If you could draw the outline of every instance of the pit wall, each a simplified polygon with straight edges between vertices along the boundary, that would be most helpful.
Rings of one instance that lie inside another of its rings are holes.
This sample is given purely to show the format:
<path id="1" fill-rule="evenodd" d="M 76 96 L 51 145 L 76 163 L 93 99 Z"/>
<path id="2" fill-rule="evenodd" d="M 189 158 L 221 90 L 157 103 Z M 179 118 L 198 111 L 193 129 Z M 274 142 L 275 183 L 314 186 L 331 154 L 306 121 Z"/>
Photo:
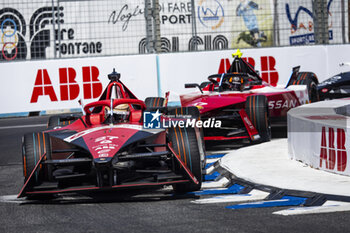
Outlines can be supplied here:
<path id="1" fill-rule="evenodd" d="M 96 100 L 108 83 L 107 74 L 111 73 L 114 67 L 121 75 L 121 79 L 134 93 L 138 98 L 143 99 L 149 96 L 163 96 L 168 89 L 174 93 L 182 93 L 192 91 L 184 88 L 184 83 L 200 83 L 206 80 L 208 75 L 225 72 L 228 68 L 233 59 L 231 54 L 236 51 L 230 50 L 224 51 L 178 53 L 150 55 L 116 56 L 95 58 L 46 60 L 19 62 L 10 62 L 0 63 L 2 85 L 0 85 L 0 95 L 1 103 L 0 114 L 79 108 L 78 100 L 82 99 L 85 104 L 92 101 Z M 339 67 L 339 63 L 350 61 L 347 56 L 350 52 L 350 45 L 333 45 L 331 46 L 314 46 L 271 48 L 249 49 L 242 50 L 243 56 L 259 70 L 263 79 L 275 85 L 285 85 L 290 77 L 292 67 L 301 65 L 301 71 L 313 71 L 321 81 L 340 72 L 350 70 L 350 68 Z"/>
<path id="2" fill-rule="evenodd" d="M 348 159 L 350 152 L 350 134 L 349 125 L 350 119 L 349 115 L 350 99 L 340 99 L 338 100 L 324 101 L 305 105 L 292 109 L 288 113 L 288 153 L 290 158 L 301 162 L 314 168 L 338 174 L 350 176 L 350 158 Z"/>

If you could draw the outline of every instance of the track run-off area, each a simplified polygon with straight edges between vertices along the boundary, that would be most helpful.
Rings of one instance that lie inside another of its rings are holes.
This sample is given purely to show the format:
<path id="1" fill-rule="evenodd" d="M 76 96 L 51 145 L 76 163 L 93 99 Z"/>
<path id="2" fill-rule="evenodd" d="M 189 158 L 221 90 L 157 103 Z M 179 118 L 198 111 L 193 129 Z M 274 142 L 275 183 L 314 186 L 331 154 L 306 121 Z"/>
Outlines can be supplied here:
<path id="1" fill-rule="evenodd" d="M 22 136 L 28 132 L 45 130 L 48 116 L 26 118 L 22 117 L 0 119 L 0 232 L 348 232 L 349 226 L 350 211 L 346 211 L 350 204 L 340 204 L 335 200 L 327 200 L 322 206 L 305 208 L 300 206 L 308 199 L 302 195 L 288 196 L 288 193 L 272 200 L 266 200 L 272 194 L 267 190 L 256 188 L 250 188 L 243 184 L 233 183 L 216 170 L 207 176 L 201 191 L 182 195 L 175 195 L 171 187 L 149 190 L 131 190 L 103 193 L 86 196 L 75 194 L 65 194 L 56 199 L 39 201 L 35 200 L 19 199 L 15 198 L 23 185 L 23 177 L 21 151 L 21 144 Z M 219 161 L 230 151 L 226 148 L 222 150 L 210 150 L 207 154 L 207 168 L 209 173 Z M 285 133 L 273 132 L 274 138 L 286 137 Z M 255 163 L 263 163 L 260 159 Z M 270 174 L 276 177 L 280 174 Z"/>

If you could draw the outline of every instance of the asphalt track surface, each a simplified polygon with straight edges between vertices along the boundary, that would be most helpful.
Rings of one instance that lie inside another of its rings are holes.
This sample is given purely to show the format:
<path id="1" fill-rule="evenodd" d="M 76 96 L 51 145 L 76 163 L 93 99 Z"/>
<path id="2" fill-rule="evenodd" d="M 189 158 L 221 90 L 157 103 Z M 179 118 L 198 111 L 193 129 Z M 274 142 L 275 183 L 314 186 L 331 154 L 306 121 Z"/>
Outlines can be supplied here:
<path id="1" fill-rule="evenodd" d="M 174 196 L 170 188 L 166 189 L 152 190 L 127 191 L 101 194 L 90 197 L 71 194 L 57 200 L 49 201 L 30 201 L 22 203 L 16 203 L 0 202 L 0 232 L 132 232 L 247 232 L 349 232 L 350 226 L 350 212 L 288 216 L 273 215 L 272 212 L 286 208 L 263 208 L 232 210 L 223 208 L 228 204 L 197 205 L 190 202 L 199 198 L 191 195 L 179 196 Z M 46 128 L 47 117 L 0 119 L 0 197 L 18 194 L 23 183 L 21 153 L 20 147 L 21 143 L 21 138 L 24 133 L 42 130 Z"/>

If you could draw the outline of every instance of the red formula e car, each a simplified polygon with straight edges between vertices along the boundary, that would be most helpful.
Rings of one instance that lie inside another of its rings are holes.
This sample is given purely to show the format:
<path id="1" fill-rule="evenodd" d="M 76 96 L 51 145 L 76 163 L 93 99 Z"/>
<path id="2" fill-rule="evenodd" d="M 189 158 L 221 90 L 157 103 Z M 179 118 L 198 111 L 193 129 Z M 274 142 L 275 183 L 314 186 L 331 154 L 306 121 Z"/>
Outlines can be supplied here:
<path id="1" fill-rule="evenodd" d="M 135 96 L 120 80 L 120 74 L 114 72 L 108 76 L 111 80 L 99 101 L 87 104 L 84 108 L 85 114 L 81 116 L 57 116 L 51 117 L 48 123 L 48 130 L 24 135 L 22 147 L 24 185 L 18 196 L 40 197 L 59 193 L 117 189 L 137 187 L 172 185 L 176 191 L 185 192 L 199 190 L 201 186 L 204 153 L 198 128 L 174 126 L 166 128 L 144 128 L 143 119 L 147 111 L 145 102 L 138 100 Z M 155 100 L 149 97 L 146 102 L 150 104 Z M 171 112 L 177 109 L 164 109 Z M 167 118 L 164 114 L 160 118 Z"/>
<path id="2" fill-rule="evenodd" d="M 287 87 L 274 87 L 263 81 L 253 67 L 238 55 L 234 55 L 234 59 L 227 73 L 219 74 L 215 74 L 208 77 L 208 81 L 201 84 L 185 84 L 185 88 L 191 88 L 198 87 L 200 91 L 179 96 L 183 107 L 195 106 L 199 109 L 202 120 L 213 118 L 222 122 L 221 127 L 215 128 L 204 128 L 204 139 L 209 143 L 223 141 L 228 142 L 239 139 L 249 143 L 253 141 L 261 142 L 270 140 L 271 136 L 271 124 L 286 124 L 287 110 L 309 102 L 318 101 L 317 88 L 318 81 L 315 74 L 311 72 L 299 72 L 299 67 L 294 68 Z"/>

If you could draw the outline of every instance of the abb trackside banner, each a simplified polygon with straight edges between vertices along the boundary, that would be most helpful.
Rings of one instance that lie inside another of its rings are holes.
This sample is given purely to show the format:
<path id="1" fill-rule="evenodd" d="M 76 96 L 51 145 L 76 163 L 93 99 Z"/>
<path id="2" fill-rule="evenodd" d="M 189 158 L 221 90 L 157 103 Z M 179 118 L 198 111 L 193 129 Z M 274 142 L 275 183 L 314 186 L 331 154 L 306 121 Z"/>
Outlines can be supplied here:
<path id="1" fill-rule="evenodd" d="M 2 74 L 1 79 L 0 95 L 1 103 L 0 113 L 8 113 L 64 109 L 79 108 L 78 100 L 82 99 L 84 104 L 98 99 L 109 82 L 107 75 L 112 72 L 114 68 L 119 73 L 121 73 L 121 80 L 138 98 L 143 99 L 147 96 L 157 96 L 156 56 L 152 55 L 111 57 L 104 58 L 52 60 L 48 61 L 20 62 L 5 64 L 0 64 Z"/>
<path id="2" fill-rule="evenodd" d="M 184 83 L 201 83 L 207 81 L 208 75 L 226 72 L 233 60 L 232 55 L 237 50 L 226 50 L 224 51 L 178 53 L 151 55 L 115 56 L 109 57 L 78 59 L 64 59 L 23 62 L 0 63 L 1 77 L 0 93 L 1 103 L 0 113 L 8 113 L 47 110 L 79 108 L 77 101 L 81 98 L 85 103 L 95 100 L 108 83 L 107 74 L 111 73 L 114 67 L 121 75 L 121 79 L 139 99 L 143 99 L 147 97 L 156 96 L 160 93 L 163 97 L 165 92 L 170 91 L 179 94 L 198 90 L 184 88 Z M 338 73 L 350 70 L 347 66 L 340 67 L 339 64 L 350 61 L 347 56 L 350 52 L 350 45 L 341 45 L 339 46 L 310 46 L 296 47 L 249 49 L 242 50 L 244 59 L 251 63 L 260 73 L 262 79 L 271 84 L 284 86 L 288 82 L 293 67 L 300 65 L 300 70 L 314 72 L 321 81 Z"/>
<path id="3" fill-rule="evenodd" d="M 335 114 L 335 109 L 340 107 L 349 105 L 348 100 L 333 100 L 331 101 L 315 103 L 299 107 L 288 112 L 288 148 L 290 158 L 304 163 L 314 168 L 334 173 L 350 176 L 350 133 L 348 125 L 350 118 L 347 116 Z"/>
<path id="4" fill-rule="evenodd" d="M 300 71 L 314 72 L 320 81 L 324 80 L 338 73 L 350 70 L 350 67 L 340 67 L 339 64 L 350 60 L 347 55 L 350 50 L 350 46 L 346 45 L 338 46 L 312 46 L 294 47 L 272 48 L 248 49 L 242 49 L 243 57 L 259 71 L 263 80 L 273 85 L 286 85 L 292 72 L 292 68 L 296 66 L 301 66 Z M 162 91 L 163 93 L 169 90 L 179 93 L 187 92 L 191 92 L 195 89 L 184 89 L 184 83 L 201 83 L 207 81 L 207 77 L 212 74 L 222 73 L 227 71 L 233 59 L 232 54 L 237 50 L 228 50 L 226 51 L 216 51 L 210 52 L 188 53 L 166 54 L 160 56 L 160 72 Z"/>

